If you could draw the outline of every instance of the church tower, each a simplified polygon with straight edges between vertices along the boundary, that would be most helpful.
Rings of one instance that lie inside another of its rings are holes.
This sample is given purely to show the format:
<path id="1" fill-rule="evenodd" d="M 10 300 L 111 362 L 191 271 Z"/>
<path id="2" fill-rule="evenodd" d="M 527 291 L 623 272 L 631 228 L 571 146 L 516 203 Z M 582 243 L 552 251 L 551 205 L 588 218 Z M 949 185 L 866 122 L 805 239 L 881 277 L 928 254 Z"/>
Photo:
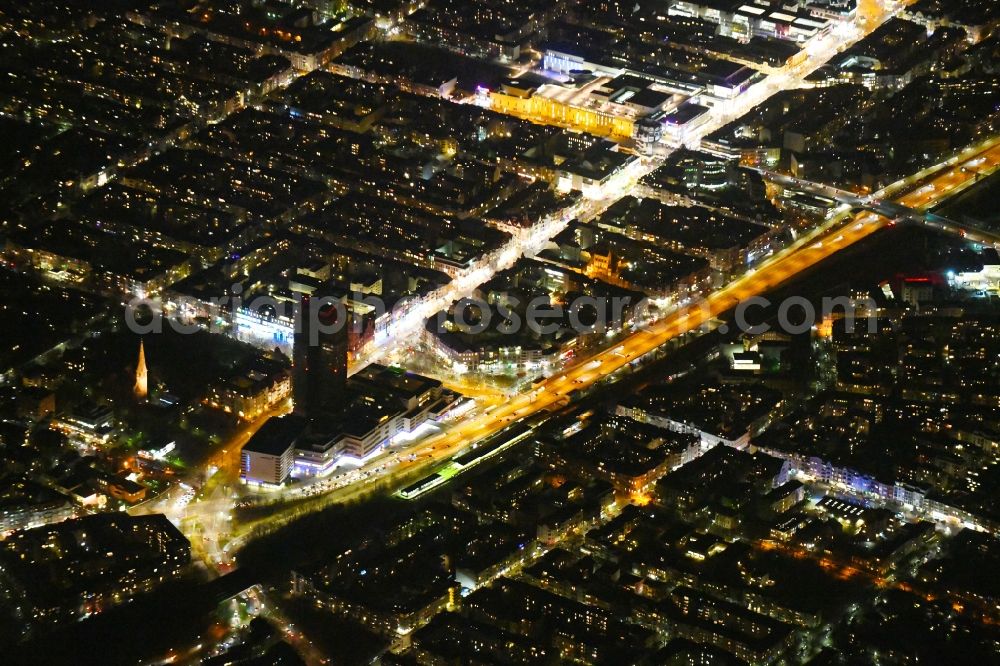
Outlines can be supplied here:
<path id="1" fill-rule="evenodd" d="M 137 399 L 144 400 L 148 394 L 148 376 L 143 343 L 140 339 L 140 344 L 138 362 L 136 370 L 136 379 L 134 388 L 134 392 Z"/>

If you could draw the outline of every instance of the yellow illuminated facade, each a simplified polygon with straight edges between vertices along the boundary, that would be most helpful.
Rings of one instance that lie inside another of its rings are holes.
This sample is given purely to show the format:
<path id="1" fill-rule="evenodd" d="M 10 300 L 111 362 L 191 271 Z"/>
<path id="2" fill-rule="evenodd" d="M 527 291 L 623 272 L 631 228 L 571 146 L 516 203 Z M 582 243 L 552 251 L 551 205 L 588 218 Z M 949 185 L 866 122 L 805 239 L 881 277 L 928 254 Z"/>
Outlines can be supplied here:
<path id="1" fill-rule="evenodd" d="M 561 102 L 536 95 L 524 96 L 508 94 L 500 92 L 490 92 L 491 107 L 494 111 L 539 123 L 564 127 L 619 141 L 623 141 L 633 138 L 634 122 L 628 118 L 620 117 L 594 110 L 568 105 Z"/>
<path id="2" fill-rule="evenodd" d="M 589 262 L 586 267 L 586 273 L 588 277 L 597 278 L 601 278 L 609 280 L 619 280 L 621 266 L 619 262 L 610 251 L 607 255 L 599 254 L 592 254 Z"/>

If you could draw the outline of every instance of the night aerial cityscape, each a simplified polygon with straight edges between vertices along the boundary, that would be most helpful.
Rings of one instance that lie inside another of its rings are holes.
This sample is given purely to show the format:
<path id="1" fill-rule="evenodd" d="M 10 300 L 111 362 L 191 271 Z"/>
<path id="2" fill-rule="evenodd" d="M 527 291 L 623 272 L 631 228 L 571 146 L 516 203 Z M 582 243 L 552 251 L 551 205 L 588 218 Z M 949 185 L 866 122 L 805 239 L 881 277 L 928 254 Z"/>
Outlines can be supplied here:
<path id="1" fill-rule="evenodd" d="M 0 665 L 416 665 L 560 664 L 640 666 L 1000 664 L 1000 1 L 989 0 L 0 0 L 0 614 Z"/>

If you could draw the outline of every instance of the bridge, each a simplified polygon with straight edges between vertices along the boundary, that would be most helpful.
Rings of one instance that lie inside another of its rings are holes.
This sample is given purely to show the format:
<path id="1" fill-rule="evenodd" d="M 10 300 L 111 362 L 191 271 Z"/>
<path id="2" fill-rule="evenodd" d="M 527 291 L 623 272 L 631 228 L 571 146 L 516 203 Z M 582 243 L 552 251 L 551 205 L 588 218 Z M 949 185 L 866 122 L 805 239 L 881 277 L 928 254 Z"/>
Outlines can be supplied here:
<path id="1" fill-rule="evenodd" d="M 958 222 L 931 212 L 923 202 L 931 203 L 937 200 L 936 191 L 939 186 L 934 182 L 925 184 L 912 192 L 906 199 L 915 201 L 916 206 L 882 198 L 882 194 L 897 188 L 911 179 L 891 185 L 872 195 L 864 196 L 826 184 L 802 179 L 783 173 L 757 168 L 757 172 L 772 182 L 845 205 L 878 214 L 896 223 L 920 225 L 963 238 L 969 241 L 1000 249 L 1000 232 Z M 967 161 L 946 162 L 944 168 L 937 171 L 937 179 L 958 180 L 958 184 L 947 184 L 950 197 L 973 185 L 1000 166 L 1000 146 L 996 146 Z"/>

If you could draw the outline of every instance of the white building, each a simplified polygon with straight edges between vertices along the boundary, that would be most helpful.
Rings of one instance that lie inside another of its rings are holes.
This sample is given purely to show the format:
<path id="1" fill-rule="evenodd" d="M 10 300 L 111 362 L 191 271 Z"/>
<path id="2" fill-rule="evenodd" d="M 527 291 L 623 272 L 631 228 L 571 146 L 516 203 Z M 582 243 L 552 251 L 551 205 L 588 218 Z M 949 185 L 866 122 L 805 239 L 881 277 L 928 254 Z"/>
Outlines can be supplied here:
<path id="1" fill-rule="evenodd" d="M 736 0 L 672 0 L 667 14 L 702 19 L 719 25 L 721 35 L 747 41 L 754 37 L 775 38 L 802 43 L 830 29 L 834 20 L 844 20 L 839 12 L 819 11 L 805 3 L 787 3 L 758 0 L 747 2 Z"/>
<path id="2" fill-rule="evenodd" d="M 305 430 L 308 421 L 296 415 L 288 415 L 278 418 L 271 418 L 258 430 L 244 446 L 241 452 L 241 479 L 244 483 L 271 486 L 282 485 L 290 476 L 294 455 L 295 444 Z"/>

